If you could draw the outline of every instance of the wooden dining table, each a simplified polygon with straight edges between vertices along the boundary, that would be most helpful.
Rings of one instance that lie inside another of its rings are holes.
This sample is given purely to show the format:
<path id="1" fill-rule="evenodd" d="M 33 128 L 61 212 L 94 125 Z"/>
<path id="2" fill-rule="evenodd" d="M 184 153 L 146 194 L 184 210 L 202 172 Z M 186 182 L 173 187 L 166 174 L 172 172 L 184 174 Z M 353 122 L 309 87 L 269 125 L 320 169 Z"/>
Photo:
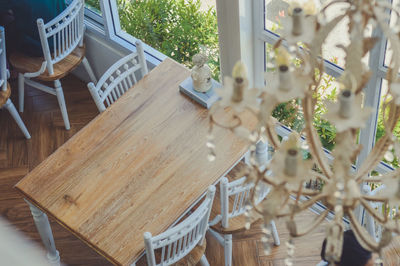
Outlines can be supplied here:
<path id="1" fill-rule="evenodd" d="M 217 153 L 215 161 L 209 162 L 207 158 L 208 151 L 206 145 L 209 128 L 208 110 L 204 108 L 179 92 L 179 84 L 190 75 L 190 70 L 170 59 L 166 59 L 143 78 L 104 112 L 99 115 L 20 181 L 15 188 L 23 194 L 31 209 L 37 227 L 47 251 L 47 257 L 56 265 L 60 260 L 47 218 L 47 214 L 115 265 L 129 265 L 135 262 L 144 251 L 143 233 L 148 231 L 156 235 L 166 230 L 200 198 L 210 185 L 215 183 L 244 156 L 247 150 L 247 143 L 228 130 L 215 128 L 213 132 Z M 250 115 L 244 121 L 251 121 Z"/>

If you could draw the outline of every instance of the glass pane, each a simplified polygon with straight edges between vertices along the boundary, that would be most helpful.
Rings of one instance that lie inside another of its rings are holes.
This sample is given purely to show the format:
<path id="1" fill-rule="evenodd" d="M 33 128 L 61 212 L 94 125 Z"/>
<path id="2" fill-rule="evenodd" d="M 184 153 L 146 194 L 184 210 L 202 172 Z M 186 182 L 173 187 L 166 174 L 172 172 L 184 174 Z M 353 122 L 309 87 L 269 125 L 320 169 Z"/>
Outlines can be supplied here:
<path id="1" fill-rule="evenodd" d="M 100 6 L 100 0 L 86 0 L 85 2 L 86 8 L 87 8 L 92 11 L 96 13 L 101 15 L 102 14 Z"/>
<path id="2" fill-rule="evenodd" d="M 385 133 L 385 128 L 383 122 L 383 106 L 385 98 L 385 96 L 388 90 L 388 83 L 386 79 L 382 79 L 381 96 L 379 113 L 377 126 L 376 133 L 376 141 L 378 141 Z M 395 155 L 393 161 L 389 161 L 385 158 L 383 158 L 383 161 L 395 168 L 399 168 L 399 162 Z M 399 121 L 396 126 L 394 130 L 394 134 L 400 141 L 400 121 Z M 391 99 L 390 97 L 387 101 Z M 394 152 L 394 150 L 391 151 Z"/>
<path id="3" fill-rule="evenodd" d="M 214 79 L 219 80 L 219 56 L 218 33 L 216 10 L 215 1 L 197 1 L 193 0 L 181 1 L 162 0 L 152 1 L 140 1 L 118 0 L 120 22 L 122 30 L 137 38 L 166 55 L 187 66 L 192 67 L 192 58 L 196 53 L 203 52 L 207 54 L 209 59 L 208 64 L 212 71 Z"/>
<path id="4" fill-rule="evenodd" d="M 336 136 L 336 132 L 335 127 L 325 120 L 320 117 L 327 112 L 326 108 L 324 104 L 324 100 L 334 100 L 339 89 L 339 85 L 333 77 L 325 73 L 324 72 L 321 84 L 318 91 L 319 93 L 314 96 L 318 99 L 315 111 L 314 120 L 314 124 L 320 137 L 321 141 L 325 149 L 331 150 L 334 148 L 335 144 L 334 140 Z M 304 122 L 300 100 L 295 100 L 278 105 L 273 112 L 273 116 L 278 119 L 281 123 L 290 128 L 299 132 L 303 130 L 304 126 Z M 272 48 L 272 44 L 265 43 L 265 51 L 266 57 L 265 62 L 270 61 L 270 53 Z M 273 71 L 275 70 L 268 67 L 268 71 Z M 267 69 L 266 65 L 264 69 Z"/>
<path id="5" fill-rule="evenodd" d="M 323 58 L 343 68 L 345 63 L 345 53 L 343 49 L 337 47 L 337 45 L 347 46 L 350 42 L 349 35 L 347 31 L 348 27 L 348 20 L 344 19 L 339 23 L 336 26 L 332 32 L 331 32 L 322 48 L 322 54 Z M 265 21 L 264 28 L 269 31 L 277 33 L 281 27 L 281 20 L 285 18 L 288 14 L 289 5 L 287 1 L 281 0 L 265 0 Z M 338 16 L 343 13 L 342 9 L 348 5 L 344 3 L 341 3 L 330 6 L 326 11 L 328 21 Z M 325 5 L 332 0 L 316 0 L 316 7 L 318 11 Z M 366 28 L 366 34 L 370 36 L 371 34 L 371 28 Z M 364 60 L 367 62 L 368 58 Z M 303 0 L 298 2 L 304 2 Z"/>
<path id="6" fill-rule="evenodd" d="M 390 43 L 388 42 L 387 41 L 386 50 L 384 64 L 386 66 L 388 66 L 389 65 L 392 58 L 392 54 L 393 54 Z M 393 28 L 398 24 L 398 18 L 397 20 L 394 12 L 391 13 L 390 23 L 390 27 Z M 400 2 L 400 0 L 392 0 L 393 2 L 393 6 L 399 6 Z"/>

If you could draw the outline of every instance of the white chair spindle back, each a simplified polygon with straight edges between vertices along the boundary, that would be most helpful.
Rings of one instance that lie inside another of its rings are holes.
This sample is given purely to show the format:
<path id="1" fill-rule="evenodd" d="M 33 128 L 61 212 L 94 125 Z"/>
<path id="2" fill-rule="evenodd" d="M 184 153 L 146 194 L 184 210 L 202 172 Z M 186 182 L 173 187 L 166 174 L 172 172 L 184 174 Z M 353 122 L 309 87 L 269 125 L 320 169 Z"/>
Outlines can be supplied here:
<path id="1" fill-rule="evenodd" d="M 136 43 L 137 51 L 126 56 L 119 60 L 108 69 L 99 80 L 96 86 L 92 83 L 88 84 L 90 92 L 100 112 L 104 112 L 106 108 L 112 104 L 135 84 L 139 79 L 140 75 L 143 77 L 148 71 L 146 62 L 144 56 L 144 51 L 141 42 L 137 41 Z"/>
<path id="2" fill-rule="evenodd" d="M 144 233 L 144 238 L 146 250 L 147 261 L 149 266 L 170 265 L 178 261 L 184 257 L 197 245 L 202 243 L 205 237 L 205 234 L 208 228 L 208 222 L 212 206 L 215 193 L 215 186 L 210 186 L 204 200 L 199 207 L 182 222 L 170 229 L 154 237 L 148 232 Z M 161 252 L 156 262 L 155 251 Z"/>
<path id="3" fill-rule="evenodd" d="M 7 73 L 6 56 L 5 37 L 5 35 L 4 28 L 0 26 L 0 86 L 1 90 L 6 91 L 7 89 Z"/>
<path id="4" fill-rule="evenodd" d="M 74 0 L 62 13 L 52 20 L 45 24 L 42 19 L 38 19 L 37 21 L 39 33 L 43 50 L 44 57 L 47 63 L 47 69 L 50 74 L 54 74 L 53 65 L 59 62 L 69 55 L 78 45 L 83 46 L 84 24 L 84 0 Z M 52 44 L 52 50 L 50 50 L 50 44 Z"/>
<path id="5" fill-rule="evenodd" d="M 229 226 L 229 219 L 234 217 L 239 216 L 245 213 L 247 203 L 251 200 L 252 194 L 254 190 L 254 183 L 246 183 L 246 176 L 229 183 L 228 178 L 224 177 L 220 183 L 221 207 L 221 212 L 222 220 L 221 222 L 223 227 L 228 228 Z M 256 197 L 255 204 L 257 204 L 263 200 L 266 196 L 268 194 L 269 188 L 265 186 L 261 186 L 257 192 L 256 190 Z M 234 201 L 230 207 L 230 198 Z"/>

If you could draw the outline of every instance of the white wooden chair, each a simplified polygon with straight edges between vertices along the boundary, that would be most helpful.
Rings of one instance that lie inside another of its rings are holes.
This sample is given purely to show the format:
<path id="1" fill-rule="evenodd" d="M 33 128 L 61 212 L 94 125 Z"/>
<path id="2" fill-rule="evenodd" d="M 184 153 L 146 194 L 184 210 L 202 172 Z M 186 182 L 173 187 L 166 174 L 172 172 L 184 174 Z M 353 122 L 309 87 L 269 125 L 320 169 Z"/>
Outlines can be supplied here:
<path id="1" fill-rule="evenodd" d="M 209 265 L 209 264 L 204 254 L 206 246 L 205 234 L 208 228 L 208 223 L 216 188 L 214 186 L 210 186 L 204 200 L 198 208 L 185 219 L 177 225 L 158 235 L 153 237 L 149 231 L 144 234 L 144 239 L 146 252 L 147 262 L 149 266 L 161 265 L 165 266 L 173 264 L 181 266 L 195 265 L 199 262 L 203 265 Z"/>
<path id="2" fill-rule="evenodd" d="M 210 223 L 210 232 L 224 248 L 225 266 L 232 266 L 232 234 L 241 232 L 245 230 L 247 221 L 243 214 L 246 212 L 246 203 L 249 199 L 254 189 L 254 184 L 245 184 L 246 177 L 243 177 L 234 181 L 230 182 L 226 176 L 220 180 L 220 187 L 216 194 L 216 199 L 213 206 L 212 214 L 214 218 Z M 270 226 L 275 245 L 280 245 L 280 242 L 277 230 L 274 221 L 271 221 Z M 258 197 L 257 195 L 256 205 L 262 201 L 267 195 L 269 191 L 268 188 L 262 188 Z M 242 161 L 229 174 L 234 175 L 235 170 L 241 167 Z M 261 219 L 261 216 L 257 218 L 253 218 L 250 222 L 251 224 Z"/>
<path id="3" fill-rule="evenodd" d="M 148 73 L 147 63 L 145 59 L 143 47 L 141 42 L 137 40 L 136 45 L 137 51 L 126 56 L 114 63 L 103 75 L 95 86 L 93 82 L 89 83 L 88 86 L 90 92 L 100 112 L 102 112 L 135 84 L 139 79 Z"/>
<path id="4" fill-rule="evenodd" d="M 83 42 L 84 36 L 84 0 L 73 0 L 67 8 L 58 16 L 45 24 L 41 18 L 37 20 L 38 27 L 44 58 L 40 57 L 30 57 L 20 53 L 15 53 L 11 55 L 10 62 L 19 73 L 18 79 L 19 93 L 19 111 L 23 113 L 24 105 L 24 85 L 25 83 L 40 90 L 56 96 L 59 104 L 66 130 L 70 130 L 70 125 L 62 87 L 59 79 L 65 76 L 78 66 L 82 62 L 92 81 L 96 83 L 96 78 L 85 56 L 85 47 Z M 42 81 L 49 81 L 54 82 L 54 89 L 31 79 Z M 50 48 L 50 42 L 52 45 L 52 51 Z"/>
<path id="5" fill-rule="evenodd" d="M 7 80 L 9 73 L 7 69 L 6 60 L 5 34 L 3 27 L 0 27 L 0 108 L 4 107 L 4 108 L 8 110 L 27 139 L 30 139 L 31 137 L 26 127 L 18 113 L 15 107 L 10 98 L 11 93 L 11 89 Z"/>

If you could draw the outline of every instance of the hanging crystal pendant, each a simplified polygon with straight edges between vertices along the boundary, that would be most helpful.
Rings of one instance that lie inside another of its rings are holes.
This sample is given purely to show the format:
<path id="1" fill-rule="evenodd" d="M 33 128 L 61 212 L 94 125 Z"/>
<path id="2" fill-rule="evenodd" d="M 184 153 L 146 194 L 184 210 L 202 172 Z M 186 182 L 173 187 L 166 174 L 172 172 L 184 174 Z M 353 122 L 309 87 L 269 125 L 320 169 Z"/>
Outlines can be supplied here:
<path id="1" fill-rule="evenodd" d="M 286 242 L 287 252 L 287 256 L 284 261 L 285 265 L 286 266 L 294 266 L 293 261 L 295 246 L 292 238 L 290 237 L 288 241 Z"/>

